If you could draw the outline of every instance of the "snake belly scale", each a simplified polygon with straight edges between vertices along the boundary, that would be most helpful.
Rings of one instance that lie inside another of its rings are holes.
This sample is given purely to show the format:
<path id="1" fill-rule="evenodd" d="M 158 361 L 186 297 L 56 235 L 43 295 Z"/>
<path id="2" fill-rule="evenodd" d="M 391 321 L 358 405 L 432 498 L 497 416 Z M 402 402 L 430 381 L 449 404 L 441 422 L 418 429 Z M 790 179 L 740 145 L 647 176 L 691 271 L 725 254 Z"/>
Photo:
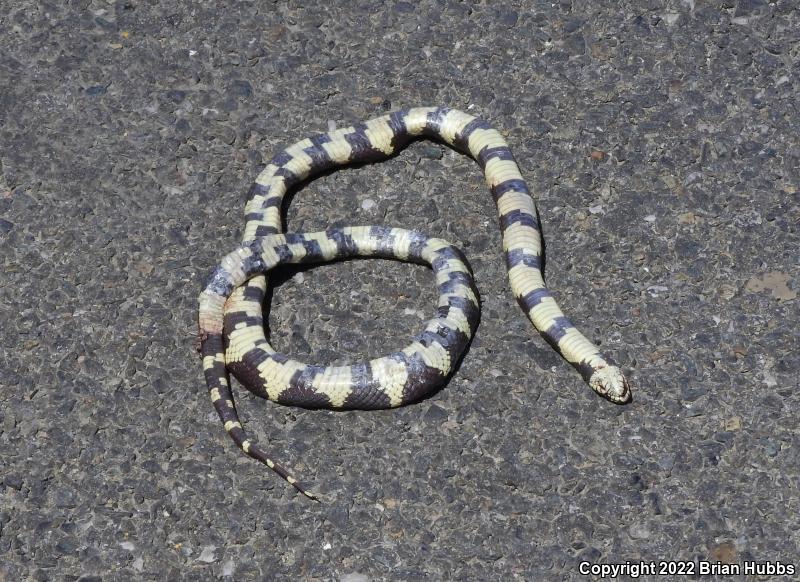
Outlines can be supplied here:
<path id="1" fill-rule="evenodd" d="M 301 140 L 274 157 L 253 183 L 246 209 L 246 225 L 243 243 L 220 262 L 200 295 L 199 332 L 204 372 L 212 401 L 229 435 L 246 454 L 264 463 L 305 495 L 315 497 L 246 435 L 238 417 L 228 376 L 229 370 L 253 393 L 285 405 L 339 409 L 386 409 L 419 400 L 445 382 L 465 350 L 477 326 L 480 310 L 473 276 L 461 252 L 448 242 L 415 231 L 381 226 L 344 227 L 313 233 L 281 233 L 281 208 L 286 191 L 310 177 L 339 166 L 383 160 L 404 148 L 410 141 L 422 137 L 437 139 L 474 158 L 482 168 L 499 213 L 504 253 L 512 291 L 521 308 L 548 343 L 575 367 L 594 392 L 619 405 L 631 399 L 629 384 L 620 370 L 564 316 L 543 281 L 541 231 L 535 204 L 505 139 L 486 122 L 461 111 L 443 107 L 420 107 L 398 111 L 352 126 Z M 433 267 L 439 295 L 436 314 L 406 348 L 380 358 L 347 366 L 323 366 L 304 364 L 276 351 L 265 338 L 262 305 L 267 286 L 265 273 L 280 263 L 323 262 L 358 256 L 372 256 L 424 263 Z"/>

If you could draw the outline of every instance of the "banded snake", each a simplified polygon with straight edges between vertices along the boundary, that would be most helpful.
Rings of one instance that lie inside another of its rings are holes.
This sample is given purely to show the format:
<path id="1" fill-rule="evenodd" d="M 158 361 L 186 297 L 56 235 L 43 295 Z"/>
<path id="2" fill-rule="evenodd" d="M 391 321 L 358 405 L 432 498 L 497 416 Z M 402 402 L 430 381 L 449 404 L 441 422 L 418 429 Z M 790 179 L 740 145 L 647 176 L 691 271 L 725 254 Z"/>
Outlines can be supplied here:
<path id="1" fill-rule="evenodd" d="M 285 405 L 339 409 L 377 409 L 395 407 L 421 399 L 446 381 L 468 345 L 478 323 L 480 309 L 472 274 L 461 252 L 446 241 L 405 229 L 379 226 L 332 228 L 321 232 L 281 234 L 281 206 L 288 189 L 311 177 L 338 166 L 383 160 L 395 154 L 418 136 L 437 139 L 474 158 L 483 170 L 499 212 L 505 260 L 514 297 L 545 340 L 575 368 L 594 391 L 614 403 L 623 404 L 631 399 L 629 384 L 621 370 L 575 328 L 559 308 L 543 280 L 541 231 L 535 204 L 505 139 L 485 121 L 458 110 L 440 107 L 420 107 L 398 111 L 355 125 L 298 141 L 273 158 L 251 187 L 243 243 L 220 262 L 199 297 L 199 335 L 204 373 L 214 407 L 232 440 L 249 456 L 264 463 L 306 496 L 316 498 L 247 436 L 237 415 L 227 370 L 231 371 L 252 393 Z M 266 289 L 265 273 L 279 264 L 324 262 L 358 256 L 373 256 L 425 263 L 433 268 L 439 295 L 436 314 L 407 347 L 380 358 L 347 366 L 306 365 L 278 352 L 269 344 L 264 334 L 262 304 Z"/>

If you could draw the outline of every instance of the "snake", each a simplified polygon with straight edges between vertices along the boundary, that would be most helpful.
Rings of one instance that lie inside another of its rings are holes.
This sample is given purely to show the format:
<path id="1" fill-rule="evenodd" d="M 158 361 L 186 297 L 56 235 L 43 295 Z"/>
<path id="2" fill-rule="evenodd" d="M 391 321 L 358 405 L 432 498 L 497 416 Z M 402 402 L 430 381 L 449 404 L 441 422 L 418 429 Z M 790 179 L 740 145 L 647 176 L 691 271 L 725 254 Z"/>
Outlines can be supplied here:
<path id="1" fill-rule="evenodd" d="M 369 410 L 391 408 L 418 401 L 448 382 L 471 340 L 480 319 L 480 304 L 473 274 L 463 253 L 450 243 L 415 230 L 379 225 L 332 228 L 312 233 L 283 232 L 281 214 L 285 194 L 302 182 L 337 167 L 381 161 L 393 156 L 413 141 L 428 137 L 472 157 L 481 167 L 498 211 L 504 256 L 513 297 L 541 335 L 582 377 L 597 394 L 618 405 L 631 401 L 631 387 L 622 370 L 575 327 L 558 306 L 543 277 L 543 239 L 537 207 L 505 138 L 486 121 L 454 108 L 434 106 L 402 109 L 352 126 L 321 133 L 294 143 L 275 156 L 254 180 L 245 209 L 246 224 L 242 243 L 224 257 L 213 271 L 199 297 L 198 338 L 204 374 L 211 400 L 227 434 L 246 455 L 263 463 L 305 496 L 319 499 L 246 434 L 236 409 L 229 373 L 254 394 L 283 405 L 316 408 Z M 267 273 L 278 265 L 327 262 L 357 257 L 374 257 L 427 264 L 434 272 L 438 295 L 435 315 L 406 347 L 370 361 L 338 366 L 302 363 L 274 349 L 265 336 L 263 302 L 267 288 Z"/>

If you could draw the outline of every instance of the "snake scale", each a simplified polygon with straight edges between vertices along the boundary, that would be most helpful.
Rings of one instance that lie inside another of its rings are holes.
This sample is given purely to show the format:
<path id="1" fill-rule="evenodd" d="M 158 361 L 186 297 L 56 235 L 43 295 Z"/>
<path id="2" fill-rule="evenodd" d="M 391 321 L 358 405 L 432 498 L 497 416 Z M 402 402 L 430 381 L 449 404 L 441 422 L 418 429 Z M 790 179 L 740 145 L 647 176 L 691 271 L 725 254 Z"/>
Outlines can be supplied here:
<path id="1" fill-rule="evenodd" d="M 250 392 L 282 404 L 316 408 L 349 409 L 376 409 L 400 406 L 422 398 L 446 381 L 469 343 L 477 325 L 480 309 L 472 274 L 461 252 L 448 242 L 406 229 L 375 226 L 334 228 L 314 233 L 281 233 L 281 207 L 286 192 L 300 182 L 338 166 L 385 160 L 419 137 L 437 139 L 474 158 L 482 168 L 499 213 L 505 259 L 514 297 L 539 332 L 558 353 L 571 363 L 595 392 L 619 405 L 630 400 L 630 388 L 622 372 L 564 316 L 544 282 L 542 272 L 542 237 L 536 206 L 505 139 L 486 122 L 461 111 L 443 107 L 419 107 L 398 111 L 352 126 L 301 140 L 275 156 L 254 182 L 246 208 L 244 243 L 222 260 L 200 295 L 199 334 L 204 373 L 213 404 L 228 434 L 247 455 L 261 461 L 309 498 L 316 498 L 251 440 L 243 429 L 236 410 L 227 371 L 231 371 Z M 427 264 L 433 268 L 439 296 L 435 315 L 407 347 L 380 358 L 347 366 L 323 366 L 304 364 L 276 351 L 265 338 L 262 305 L 267 285 L 265 273 L 279 264 L 324 262 L 356 256 L 382 257 Z"/>

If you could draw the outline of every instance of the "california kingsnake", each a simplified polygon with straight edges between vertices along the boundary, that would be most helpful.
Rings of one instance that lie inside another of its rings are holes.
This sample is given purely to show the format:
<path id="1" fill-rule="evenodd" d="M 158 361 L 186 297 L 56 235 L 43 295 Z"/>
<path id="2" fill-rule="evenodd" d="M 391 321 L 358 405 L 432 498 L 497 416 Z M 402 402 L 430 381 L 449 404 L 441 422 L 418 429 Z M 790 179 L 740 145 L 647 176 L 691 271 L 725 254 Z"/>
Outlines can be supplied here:
<path id="1" fill-rule="evenodd" d="M 512 290 L 520 306 L 551 346 L 576 368 L 592 389 L 614 403 L 629 402 L 631 393 L 623 373 L 566 319 L 543 282 L 540 226 L 533 199 L 504 138 L 486 122 L 458 110 L 440 107 L 427 107 L 402 110 L 349 127 L 298 141 L 276 156 L 255 180 L 246 209 L 245 242 L 221 261 L 200 296 L 199 331 L 205 376 L 213 403 L 229 435 L 245 453 L 267 465 L 305 495 L 315 498 L 246 436 L 238 418 L 227 374 L 229 369 L 252 393 L 283 404 L 315 408 L 356 409 L 391 408 L 418 400 L 446 381 L 471 339 L 479 318 L 479 306 L 471 273 L 461 252 L 445 241 L 404 229 L 379 226 L 348 227 L 320 232 L 281 234 L 281 205 L 286 192 L 301 181 L 332 168 L 353 163 L 378 161 L 393 155 L 418 136 L 436 138 L 474 158 L 482 168 L 499 212 L 504 252 Z M 355 256 L 375 256 L 427 263 L 433 268 L 439 293 L 436 315 L 405 349 L 381 358 L 348 366 L 320 366 L 303 364 L 275 351 L 264 336 L 262 306 L 266 285 L 265 272 L 279 264 L 328 261 Z"/>

